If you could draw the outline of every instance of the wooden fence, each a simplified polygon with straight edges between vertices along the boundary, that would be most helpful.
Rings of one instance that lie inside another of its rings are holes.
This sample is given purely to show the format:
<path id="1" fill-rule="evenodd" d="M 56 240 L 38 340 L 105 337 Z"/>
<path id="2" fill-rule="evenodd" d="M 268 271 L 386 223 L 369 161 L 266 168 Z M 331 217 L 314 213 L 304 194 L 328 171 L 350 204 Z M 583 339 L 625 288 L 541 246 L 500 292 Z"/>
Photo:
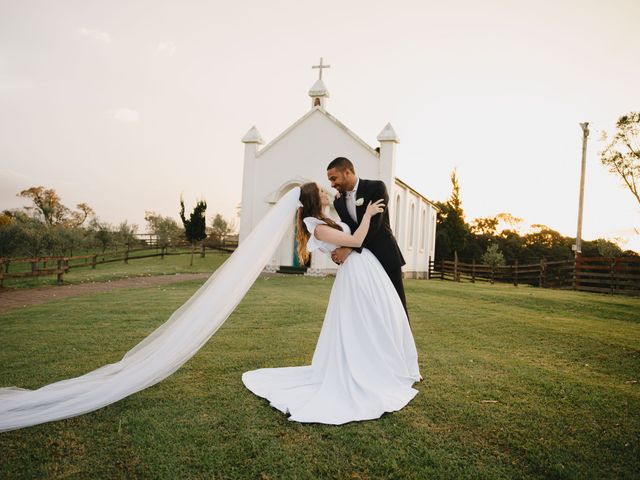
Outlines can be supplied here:
<path id="1" fill-rule="evenodd" d="M 446 260 L 430 261 L 429 277 L 455 281 L 486 282 L 503 282 L 515 285 L 525 284 L 548 288 L 571 289 L 576 290 L 615 294 L 640 295 L 640 257 L 621 257 L 617 258 L 599 257 L 579 257 L 573 260 L 551 261 L 542 260 L 536 263 L 495 266 Z"/>
<path id="2" fill-rule="evenodd" d="M 31 258 L 0 258 L 0 287 L 4 286 L 4 279 L 24 278 L 56 275 L 58 284 L 63 283 L 64 276 L 71 268 L 90 267 L 94 270 L 97 265 L 116 262 L 123 262 L 127 264 L 131 260 L 155 257 L 162 257 L 176 255 L 191 254 L 191 245 L 184 245 L 189 250 L 169 251 L 165 248 L 149 248 L 129 249 L 114 253 L 107 252 L 95 254 L 75 256 L 55 256 Z M 216 247 L 215 250 L 233 251 L 233 245 L 226 245 L 222 247 Z M 205 256 L 206 248 L 202 244 L 200 249 L 196 251 L 201 257 Z"/>

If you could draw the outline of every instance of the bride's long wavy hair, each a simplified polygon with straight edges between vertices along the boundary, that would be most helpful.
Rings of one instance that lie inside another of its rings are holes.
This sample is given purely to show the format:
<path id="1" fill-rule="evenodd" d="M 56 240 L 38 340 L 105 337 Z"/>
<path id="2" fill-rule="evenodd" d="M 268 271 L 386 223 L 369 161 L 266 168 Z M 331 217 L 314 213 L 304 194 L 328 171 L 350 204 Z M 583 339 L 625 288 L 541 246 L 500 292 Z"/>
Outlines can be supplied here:
<path id="1" fill-rule="evenodd" d="M 324 221 L 331 227 L 341 231 L 340 226 L 334 221 L 323 214 L 320 196 L 320 191 L 318 185 L 314 182 L 304 183 L 300 188 L 300 195 L 299 199 L 302 205 L 298 210 L 297 219 L 297 254 L 299 259 L 302 264 L 306 264 L 309 259 L 309 253 L 306 247 L 310 236 L 303 219 L 307 217 L 314 217 Z"/>

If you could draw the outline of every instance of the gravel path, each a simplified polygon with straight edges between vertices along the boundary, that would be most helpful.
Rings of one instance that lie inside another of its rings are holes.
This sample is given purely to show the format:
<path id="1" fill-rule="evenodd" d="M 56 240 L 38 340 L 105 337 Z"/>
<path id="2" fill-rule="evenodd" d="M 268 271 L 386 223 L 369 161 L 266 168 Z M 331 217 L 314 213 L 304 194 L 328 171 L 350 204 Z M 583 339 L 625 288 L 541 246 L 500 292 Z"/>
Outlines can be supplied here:
<path id="1" fill-rule="evenodd" d="M 197 279 L 206 279 L 212 274 L 208 273 L 195 273 L 191 274 L 182 274 L 135 277 L 105 282 L 95 282 L 69 285 L 19 289 L 0 289 L 0 313 L 19 308 L 26 307 L 60 299 L 92 293 L 107 292 L 120 289 L 143 288 Z"/>

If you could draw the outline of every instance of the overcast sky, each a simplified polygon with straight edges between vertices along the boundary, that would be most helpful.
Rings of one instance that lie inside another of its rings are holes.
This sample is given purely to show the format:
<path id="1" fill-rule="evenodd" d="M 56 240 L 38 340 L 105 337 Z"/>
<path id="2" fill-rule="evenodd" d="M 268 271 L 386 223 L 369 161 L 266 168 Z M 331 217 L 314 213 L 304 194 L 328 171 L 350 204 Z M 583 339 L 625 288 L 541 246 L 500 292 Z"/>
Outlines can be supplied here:
<path id="1" fill-rule="evenodd" d="M 375 148 L 377 134 L 390 121 L 399 136 L 397 175 L 432 200 L 445 200 L 450 194 L 449 172 L 457 167 L 467 220 L 507 211 L 531 224 L 543 223 L 567 235 L 575 235 L 582 135 L 579 122 L 591 121 L 584 221 L 584 238 L 625 237 L 626 247 L 640 250 L 640 239 L 632 230 L 640 224 L 640 209 L 620 181 L 598 163 L 599 131 L 611 129 L 620 115 L 640 109 L 639 0 L 586 1 L 321 1 L 65 1 L 0 0 L 0 210 L 24 204 L 14 194 L 33 185 L 55 188 L 68 206 L 87 201 L 103 220 L 115 223 L 125 219 L 144 227 L 144 211 L 151 210 L 177 218 L 181 192 L 189 208 L 202 196 L 209 202 L 209 213 L 233 217 L 240 201 L 243 152 L 242 137 L 254 123 L 267 143 L 311 108 L 307 92 L 318 76 L 311 68 L 322 56 L 331 67 L 322 76 L 331 94 L 326 109 Z"/>

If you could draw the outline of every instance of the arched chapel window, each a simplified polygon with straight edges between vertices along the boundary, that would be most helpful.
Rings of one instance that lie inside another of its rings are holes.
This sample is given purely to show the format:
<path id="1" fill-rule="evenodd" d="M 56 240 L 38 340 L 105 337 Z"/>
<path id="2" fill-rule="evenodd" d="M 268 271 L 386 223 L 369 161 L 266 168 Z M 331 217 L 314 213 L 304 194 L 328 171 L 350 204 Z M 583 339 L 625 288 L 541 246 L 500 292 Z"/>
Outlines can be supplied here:
<path id="1" fill-rule="evenodd" d="M 426 222 L 426 209 L 424 208 L 423 207 L 421 215 L 420 228 L 420 247 L 423 251 L 426 247 L 426 242 L 425 244 L 426 235 L 426 231 L 427 227 Z"/>
<path id="2" fill-rule="evenodd" d="M 410 225 L 409 246 L 409 248 L 412 248 L 414 243 L 415 223 L 416 222 L 415 215 L 415 205 L 416 204 L 412 203 L 410 209 L 410 215 L 409 219 Z"/>

